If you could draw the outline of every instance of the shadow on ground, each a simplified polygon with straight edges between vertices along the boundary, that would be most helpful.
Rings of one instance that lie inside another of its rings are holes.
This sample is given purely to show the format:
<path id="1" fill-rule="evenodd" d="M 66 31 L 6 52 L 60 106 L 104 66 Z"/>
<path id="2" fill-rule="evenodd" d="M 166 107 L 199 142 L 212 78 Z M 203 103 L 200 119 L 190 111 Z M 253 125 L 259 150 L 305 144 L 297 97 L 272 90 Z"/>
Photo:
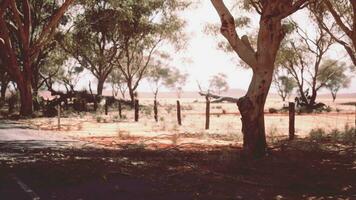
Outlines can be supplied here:
<path id="1" fill-rule="evenodd" d="M 79 148 L 69 148 L 63 143 L 42 148 L 28 148 L 38 143 L 14 142 L 4 142 L 0 143 L 1 158 L 0 163 L 0 199 L 30 199 L 29 195 L 22 190 L 13 178 L 15 176 L 29 187 L 42 199 L 152 199 L 243 199 L 356 199 L 356 147 L 339 144 L 331 144 L 326 141 L 321 144 L 312 142 L 308 140 L 298 140 L 294 142 L 284 142 L 271 149 L 267 157 L 259 160 L 246 160 L 240 157 L 242 149 L 227 147 L 208 147 L 180 148 L 176 146 L 163 149 L 150 150 L 138 145 L 122 146 L 112 149 L 100 149 L 83 146 Z M 63 144 L 67 148 L 57 148 Z"/>

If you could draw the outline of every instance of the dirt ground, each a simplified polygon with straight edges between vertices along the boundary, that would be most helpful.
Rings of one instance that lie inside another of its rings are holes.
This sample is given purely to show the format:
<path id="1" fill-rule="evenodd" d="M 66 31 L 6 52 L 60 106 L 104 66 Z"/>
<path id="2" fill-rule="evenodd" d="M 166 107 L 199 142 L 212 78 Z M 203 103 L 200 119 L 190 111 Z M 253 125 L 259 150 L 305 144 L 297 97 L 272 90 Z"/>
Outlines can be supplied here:
<path id="1" fill-rule="evenodd" d="M 322 143 L 315 143 L 305 139 L 301 139 L 290 143 L 280 143 L 269 150 L 269 154 L 266 158 L 258 160 L 245 160 L 241 155 L 240 147 L 195 145 L 187 146 L 170 146 L 154 150 L 136 145 L 118 145 L 110 149 L 104 148 L 61 148 L 60 144 L 52 148 L 27 148 L 25 143 L 0 144 L 0 148 L 3 155 L 0 164 L 0 199 L 52 199 L 130 199 L 134 200 L 145 199 L 155 200 L 160 199 L 210 199 L 214 200 L 227 199 L 348 199 L 356 199 L 356 146 L 330 144 L 327 140 Z M 18 181 L 25 184 L 26 191 L 19 187 Z"/>

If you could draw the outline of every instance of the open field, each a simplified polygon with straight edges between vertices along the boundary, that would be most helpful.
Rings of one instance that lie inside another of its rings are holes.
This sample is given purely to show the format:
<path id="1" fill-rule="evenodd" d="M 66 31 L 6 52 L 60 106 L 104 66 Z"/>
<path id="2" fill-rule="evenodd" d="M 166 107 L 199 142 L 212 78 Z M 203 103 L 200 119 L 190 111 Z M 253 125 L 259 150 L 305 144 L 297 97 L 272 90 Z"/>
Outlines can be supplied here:
<path id="1" fill-rule="evenodd" d="M 177 125 L 175 99 L 164 99 L 159 101 L 158 114 L 159 121 L 155 122 L 153 116 L 153 100 L 149 98 L 140 99 L 140 117 L 139 122 L 134 122 L 134 111 L 129 108 L 123 108 L 123 117 L 121 120 L 116 107 L 109 108 L 109 114 L 105 115 L 102 109 L 96 113 L 87 113 L 75 114 L 66 112 L 62 113 L 61 123 L 61 130 L 58 130 L 58 120 L 56 117 L 52 118 L 39 118 L 19 120 L 18 123 L 26 125 L 30 127 L 34 130 L 40 130 L 48 132 L 54 131 L 68 137 L 77 138 L 86 141 L 93 141 L 106 144 L 117 143 L 132 143 L 146 145 L 157 144 L 162 145 L 194 143 L 209 145 L 239 145 L 242 141 L 241 125 L 240 116 L 236 105 L 229 103 L 225 103 L 211 104 L 210 130 L 205 130 L 205 103 L 203 99 L 191 99 L 189 98 L 181 99 L 182 113 L 182 126 Z M 331 112 L 304 114 L 296 114 L 296 135 L 300 137 L 308 136 L 309 132 L 313 129 L 321 128 L 330 131 L 334 129 L 342 130 L 346 126 L 353 127 L 355 122 L 355 106 L 342 104 L 353 101 L 353 99 L 347 98 L 344 99 L 339 99 L 334 103 L 324 100 L 324 102 L 331 107 Z M 269 108 L 274 108 L 279 109 L 283 107 L 283 103 L 277 99 L 269 99 L 266 106 L 265 115 L 267 137 L 271 140 L 281 138 L 285 138 L 288 134 L 288 112 L 272 113 L 268 112 Z"/>

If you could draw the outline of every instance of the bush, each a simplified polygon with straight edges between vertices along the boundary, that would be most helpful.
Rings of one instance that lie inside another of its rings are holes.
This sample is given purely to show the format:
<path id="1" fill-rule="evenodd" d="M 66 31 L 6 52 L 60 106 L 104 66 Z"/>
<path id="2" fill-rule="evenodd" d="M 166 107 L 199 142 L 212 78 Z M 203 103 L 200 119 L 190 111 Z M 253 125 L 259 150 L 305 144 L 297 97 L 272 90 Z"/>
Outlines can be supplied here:
<path id="1" fill-rule="evenodd" d="M 343 142 L 348 143 L 350 143 L 355 144 L 356 142 L 356 129 L 353 127 L 350 128 L 349 126 L 345 126 L 344 132 L 343 132 L 341 137 Z"/>
<path id="2" fill-rule="evenodd" d="M 96 116 L 96 121 L 99 123 L 104 119 L 100 116 Z"/>
<path id="3" fill-rule="evenodd" d="M 278 110 L 274 108 L 269 108 L 269 113 L 273 114 L 274 113 L 278 113 Z"/>
<path id="4" fill-rule="evenodd" d="M 147 116 L 151 115 L 153 110 L 153 108 L 151 107 L 146 106 L 142 108 L 143 113 Z"/>
<path id="5" fill-rule="evenodd" d="M 322 140 L 323 140 L 323 139 L 326 135 L 326 134 L 325 130 L 321 128 L 316 128 L 318 129 L 312 129 L 309 134 L 309 136 L 310 140 L 318 142 Z"/>
<path id="6" fill-rule="evenodd" d="M 182 106 L 181 109 L 182 110 L 193 110 L 193 107 L 190 105 L 184 105 L 186 106 Z"/>

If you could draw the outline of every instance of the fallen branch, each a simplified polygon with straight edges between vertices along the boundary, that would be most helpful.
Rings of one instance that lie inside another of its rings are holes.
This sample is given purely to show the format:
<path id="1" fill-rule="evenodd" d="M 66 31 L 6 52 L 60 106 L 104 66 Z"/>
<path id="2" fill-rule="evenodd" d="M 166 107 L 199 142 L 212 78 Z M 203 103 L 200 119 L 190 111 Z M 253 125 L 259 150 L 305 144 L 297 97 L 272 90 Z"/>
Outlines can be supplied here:
<path id="1" fill-rule="evenodd" d="M 240 98 L 229 97 L 216 95 L 215 94 L 211 94 L 210 92 L 207 93 L 203 92 L 199 92 L 200 95 L 206 97 L 216 99 L 210 102 L 213 103 L 218 103 L 225 102 L 238 103 L 240 100 Z"/>

